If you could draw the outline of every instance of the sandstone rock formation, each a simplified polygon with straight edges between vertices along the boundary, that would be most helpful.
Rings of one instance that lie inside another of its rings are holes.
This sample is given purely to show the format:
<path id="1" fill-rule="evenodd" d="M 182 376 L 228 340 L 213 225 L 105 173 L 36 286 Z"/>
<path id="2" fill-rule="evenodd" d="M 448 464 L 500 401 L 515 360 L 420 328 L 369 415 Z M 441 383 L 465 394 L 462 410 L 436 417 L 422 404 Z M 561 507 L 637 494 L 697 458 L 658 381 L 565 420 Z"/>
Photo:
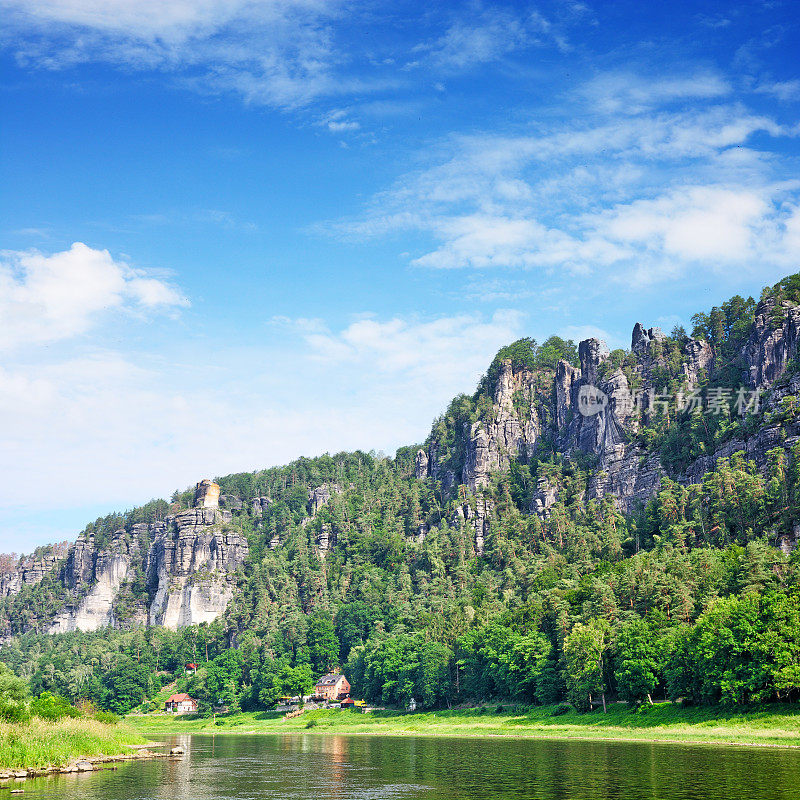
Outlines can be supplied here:
<path id="1" fill-rule="evenodd" d="M 424 449 L 419 449 L 416 454 L 415 461 L 415 475 L 417 479 L 423 479 L 428 476 L 429 459 L 427 454 Z"/>
<path id="2" fill-rule="evenodd" d="M 224 612 L 233 594 L 235 583 L 234 573 L 245 561 L 248 551 L 248 545 L 238 532 L 222 530 L 223 515 L 214 508 L 195 508 L 177 514 L 171 523 L 158 531 L 148 553 L 145 571 L 148 585 L 153 597 L 149 611 L 149 623 L 175 629 L 187 625 L 213 621 Z"/>
<path id="3" fill-rule="evenodd" d="M 542 519 L 546 519 L 549 515 L 550 508 L 556 503 L 558 496 L 558 491 L 557 486 L 552 485 L 546 478 L 539 478 L 537 482 L 537 488 L 532 497 L 531 507 L 531 511 Z"/>
<path id="4" fill-rule="evenodd" d="M 68 606 L 56 616 L 49 633 L 60 633 L 78 630 L 91 631 L 114 624 L 114 603 L 122 585 L 132 571 L 134 559 L 141 558 L 136 542 L 128 537 L 123 529 L 114 534 L 108 550 L 93 550 L 94 536 L 81 537 L 67 563 L 73 567 L 67 574 L 72 587 L 86 590 L 76 606 Z"/>
<path id="5" fill-rule="evenodd" d="M 261 517 L 266 509 L 272 502 L 270 498 L 266 497 L 254 497 L 250 502 L 251 514 L 255 517 Z"/>
<path id="6" fill-rule="evenodd" d="M 549 392 L 536 389 L 536 375 L 526 369 L 514 369 L 510 361 L 501 364 L 491 411 L 462 431 L 464 456 L 461 472 L 439 460 L 440 446 L 434 437 L 416 456 L 416 476 L 441 481 L 443 491 L 448 492 L 459 482 L 475 493 L 489 484 L 492 472 L 506 468 L 511 458 L 530 458 L 544 435 L 554 438 L 556 449 L 566 455 L 577 451 L 596 459 L 596 471 L 588 484 L 586 499 L 610 496 L 626 512 L 655 495 L 665 474 L 658 455 L 644 451 L 635 438 L 641 422 L 653 412 L 654 397 L 662 390 L 657 377 L 665 367 L 666 338 L 661 329 L 635 324 L 631 338 L 632 365 L 626 370 L 611 367 L 608 347 L 596 338 L 579 343 L 580 368 L 563 361 L 558 362 Z M 766 299 L 757 306 L 753 331 L 742 351 L 746 382 L 754 389 L 772 387 L 796 353 L 800 336 L 800 306 Z M 731 439 L 716 452 L 698 459 L 679 480 L 698 483 L 718 459 L 742 450 L 761 467 L 766 466 L 766 451 L 779 445 L 789 449 L 800 434 L 793 421 L 782 426 L 763 426 L 748 441 Z M 692 391 L 714 368 L 715 353 L 707 341 L 691 338 L 683 345 L 681 370 L 686 391 Z M 544 516 L 553 496 L 541 484 L 532 498 L 531 511 Z M 785 391 L 774 392 L 770 402 L 776 407 L 782 395 L 800 393 L 800 378 L 793 377 Z M 603 402 L 587 403 L 587 397 L 596 394 Z M 635 394 L 628 376 L 636 380 Z"/>
<path id="7" fill-rule="evenodd" d="M 750 385 L 754 388 L 768 387 L 782 374 L 791 356 L 796 352 L 800 327 L 800 307 L 789 303 L 777 303 L 774 298 L 769 298 L 758 304 L 755 315 L 755 323 L 750 337 L 744 348 L 743 355 Z M 775 326 L 775 320 L 780 320 L 779 324 Z"/>
<path id="8" fill-rule="evenodd" d="M 0 576 L 0 598 L 18 594 L 24 585 L 37 585 L 44 577 L 55 569 L 58 563 L 58 556 L 51 554 L 45 554 L 40 557 L 22 558 L 14 569 Z"/>
<path id="9" fill-rule="evenodd" d="M 540 413 L 537 404 L 535 376 L 523 369 L 515 370 L 510 360 L 504 360 L 501 365 L 494 397 L 495 414 L 492 420 L 474 422 L 469 431 L 469 443 L 461 482 L 473 490 L 489 485 L 491 473 L 508 467 L 510 459 L 533 452 L 541 430 Z"/>
<path id="10" fill-rule="evenodd" d="M 200 508 L 219 508 L 220 489 L 219 485 L 206 478 L 197 484 L 195 488 L 194 506 Z"/>
<path id="11" fill-rule="evenodd" d="M 456 527 L 465 525 L 471 529 L 473 545 L 476 555 L 483 556 L 485 540 L 489 533 L 492 513 L 494 509 L 494 505 L 491 499 L 479 494 L 470 501 L 465 502 L 456 506 L 454 514 L 449 523 Z"/>
<path id="12" fill-rule="evenodd" d="M 312 517 L 331 500 L 334 495 L 341 494 L 343 490 L 337 483 L 326 483 L 309 491 L 308 496 L 308 512 Z"/>

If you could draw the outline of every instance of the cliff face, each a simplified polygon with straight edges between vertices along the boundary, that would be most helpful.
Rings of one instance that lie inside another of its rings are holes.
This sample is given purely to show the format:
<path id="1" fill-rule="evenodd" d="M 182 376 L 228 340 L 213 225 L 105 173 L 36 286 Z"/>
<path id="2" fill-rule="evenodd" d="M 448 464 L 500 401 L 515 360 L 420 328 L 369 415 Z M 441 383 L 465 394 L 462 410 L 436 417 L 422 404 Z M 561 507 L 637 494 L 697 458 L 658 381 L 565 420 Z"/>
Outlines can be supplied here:
<path id="1" fill-rule="evenodd" d="M 667 363 L 663 350 L 666 337 L 657 327 L 647 329 L 638 322 L 633 329 L 630 353 L 625 370 L 613 364 L 606 344 L 596 339 L 583 340 L 578 347 L 580 368 L 560 360 L 546 386 L 542 387 L 542 375 L 525 368 L 514 368 L 510 359 L 501 363 L 491 410 L 459 432 L 465 456 L 460 472 L 441 458 L 442 446 L 435 433 L 415 457 L 416 476 L 440 479 L 445 490 L 460 484 L 478 495 L 491 481 L 492 473 L 506 468 L 512 458 L 531 458 L 542 442 L 569 458 L 577 452 L 594 459 L 596 469 L 587 489 L 587 500 L 609 496 L 626 512 L 654 496 L 665 473 L 658 455 L 647 451 L 635 436 L 657 408 Z M 767 299 L 757 306 L 751 334 L 739 355 L 743 384 L 751 390 L 768 390 L 783 375 L 800 341 L 800 306 Z M 780 445 L 790 450 L 800 433 L 794 420 L 774 425 L 764 424 L 748 439 L 731 439 L 717 450 L 696 460 L 678 479 L 683 482 L 699 482 L 719 459 L 741 450 L 760 467 L 766 466 L 766 451 Z M 714 370 L 715 350 L 705 340 L 689 338 L 683 345 L 678 373 L 686 397 Z M 537 487 L 531 510 L 543 517 L 554 501 L 556 488 L 544 485 Z M 783 396 L 800 392 L 800 377 L 792 377 L 786 386 L 769 393 L 767 411 L 775 409 Z M 473 520 L 465 513 L 462 522 L 471 526 Z M 479 550 L 479 534 L 475 532 L 475 547 Z"/>
<path id="2" fill-rule="evenodd" d="M 57 567 L 58 559 L 57 555 L 47 554 L 37 558 L 22 558 L 14 569 L 0 576 L 0 598 L 18 594 L 23 586 L 37 584 Z"/>
<path id="3" fill-rule="evenodd" d="M 68 602 L 52 623 L 49 632 L 90 631 L 107 626 L 151 624 L 176 629 L 181 626 L 213 621 L 223 614 L 234 592 L 236 571 L 245 563 L 249 546 L 237 531 L 226 530 L 226 523 L 231 521 L 231 511 L 218 509 L 219 487 L 210 481 L 203 481 L 196 486 L 194 508 L 152 523 L 138 523 L 116 531 L 106 545 L 99 546 L 93 534 L 79 537 L 60 568 L 59 576 L 69 596 Z"/>
<path id="4" fill-rule="evenodd" d="M 116 623 L 114 612 L 114 604 L 122 586 L 133 572 L 135 563 L 141 556 L 137 542 L 130 539 L 124 530 L 115 531 L 108 549 L 97 549 L 93 536 L 80 537 L 70 553 L 63 571 L 63 579 L 67 587 L 73 590 L 80 598 L 77 603 L 69 605 L 56 616 L 50 628 L 50 633 L 60 633 L 78 630 L 93 631 Z"/>

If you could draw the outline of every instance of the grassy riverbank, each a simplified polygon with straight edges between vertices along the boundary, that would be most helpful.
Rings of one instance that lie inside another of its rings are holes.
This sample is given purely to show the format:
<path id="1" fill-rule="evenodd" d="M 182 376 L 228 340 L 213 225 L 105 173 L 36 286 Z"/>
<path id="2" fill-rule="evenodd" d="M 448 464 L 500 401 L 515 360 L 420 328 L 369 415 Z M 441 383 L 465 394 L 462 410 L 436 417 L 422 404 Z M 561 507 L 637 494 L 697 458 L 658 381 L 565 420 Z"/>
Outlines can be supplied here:
<path id="1" fill-rule="evenodd" d="M 180 733 L 250 734 L 257 733 L 364 734 L 446 736 L 513 736 L 531 738 L 607 739 L 800 746 L 800 706 L 771 706 L 756 710 L 727 710 L 703 708 L 685 708 L 670 704 L 661 704 L 635 713 L 624 704 L 611 704 L 607 713 L 579 714 L 573 711 L 554 716 L 554 707 L 540 707 L 513 713 L 496 713 L 494 708 L 413 713 L 385 711 L 362 714 L 353 711 L 325 710 L 311 711 L 287 721 L 275 712 L 245 713 L 209 718 L 156 715 L 129 717 L 127 721 L 135 729 L 145 735 L 166 735 Z"/>
<path id="2" fill-rule="evenodd" d="M 52 722 L 35 719 L 27 724 L 19 725 L 0 723 L 0 769 L 44 769 L 48 767 L 65 765 L 81 758 L 122 755 L 131 752 L 131 745 L 142 745 L 147 741 L 126 725 L 107 725 L 91 719 L 68 719 Z"/>

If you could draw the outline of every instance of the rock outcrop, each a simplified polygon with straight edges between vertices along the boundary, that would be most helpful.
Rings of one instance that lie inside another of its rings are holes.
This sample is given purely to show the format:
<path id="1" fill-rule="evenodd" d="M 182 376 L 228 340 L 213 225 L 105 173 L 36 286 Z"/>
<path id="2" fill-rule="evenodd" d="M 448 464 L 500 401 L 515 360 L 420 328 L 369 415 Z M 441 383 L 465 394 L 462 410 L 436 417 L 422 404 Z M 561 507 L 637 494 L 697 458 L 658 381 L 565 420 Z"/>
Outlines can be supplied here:
<path id="1" fill-rule="evenodd" d="M 316 515 L 321 508 L 328 504 L 334 495 L 341 494 L 343 490 L 337 483 L 326 483 L 309 491 L 308 496 L 308 512 L 312 517 Z"/>
<path id="2" fill-rule="evenodd" d="M 202 508 L 211 509 L 219 507 L 220 489 L 219 485 L 209 479 L 204 479 L 196 485 L 195 490 L 194 505 L 198 508 Z"/>
<path id="3" fill-rule="evenodd" d="M 22 558 L 14 569 L 0 576 L 0 598 L 18 594 L 24 586 L 38 584 L 44 577 L 55 569 L 58 563 L 58 556 L 51 554 L 46 554 L 39 557 Z"/>
<path id="4" fill-rule="evenodd" d="M 418 479 L 423 479 L 428 476 L 429 463 L 429 459 L 427 454 L 424 449 L 419 449 L 416 454 L 415 459 L 415 477 Z"/>
<path id="5" fill-rule="evenodd" d="M 754 326 L 750 337 L 742 352 L 746 368 L 746 376 L 752 389 L 769 387 L 782 374 L 789 360 L 796 353 L 800 328 L 800 306 L 784 302 L 779 304 L 773 297 L 759 303 L 756 309 Z"/>
<path id="6" fill-rule="evenodd" d="M 493 501 L 481 494 L 477 494 L 472 500 L 457 505 L 449 523 L 455 527 L 465 527 L 470 529 L 475 554 L 479 556 L 484 554 L 485 542 L 490 530 L 491 518 L 494 507 Z"/>
<path id="7" fill-rule="evenodd" d="M 539 478 L 537 481 L 537 488 L 531 499 L 531 506 L 530 511 L 537 514 L 541 519 L 547 519 L 549 516 L 549 510 L 556 502 L 558 498 L 558 488 L 550 483 L 547 478 Z"/>
<path id="8" fill-rule="evenodd" d="M 462 482 L 473 490 L 487 486 L 493 472 L 507 468 L 511 458 L 516 458 L 530 454 L 534 451 L 541 429 L 540 411 L 537 406 L 536 377 L 524 369 L 515 370 L 510 359 L 501 363 L 494 399 L 495 416 L 490 420 L 479 420 L 470 426 L 466 460 L 462 475 Z"/>
<path id="9" fill-rule="evenodd" d="M 250 502 L 251 515 L 257 518 L 261 517 L 271 503 L 271 499 L 267 497 L 254 497 Z"/>
<path id="10" fill-rule="evenodd" d="M 685 358 L 683 364 L 683 372 L 688 389 L 693 389 L 700 381 L 703 376 L 709 374 L 713 367 L 714 356 L 712 347 L 704 340 L 690 338 L 685 346 Z"/>
<path id="11" fill-rule="evenodd" d="M 122 586 L 134 569 L 134 564 L 137 559 L 141 562 L 141 557 L 136 540 L 128 536 L 125 530 L 118 530 L 113 536 L 108 549 L 100 550 L 93 549 L 94 536 L 80 538 L 69 558 L 67 577 L 72 589 L 86 590 L 76 605 L 69 605 L 57 615 L 50 628 L 50 633 L 63 633 L 77 630 L 92 631 L 115 624 L 114 604 Z"/>
<path id="12" fill-rule="evenodd" d="M 505 469 L 513 457 L 525 461 L 535 454 L 542 439 L 566 456 L 578 452 L 595 459 L 593 474 L 587 487 L 586 500 L 609 496 L 626 512 L 654 496 L 665 473 L 658 455 L 645 450 L 636 440 L 640 425 L 654 413 L 665 371 L 669 367 L 668 350 L 676 345 L 657 327 L 646 328 L 637 322 L 631 335 L 631 352 L 622 368 L 611 363 L 608 347 L 598 339 L 586 339 L 578 345 L 580 368 L 560 360 L 548 388 L 537 387 L 537 375 L 525 368 L 514 369 L 510 360 L 501 363 L 490 413 L 484 413 L 462 432 L 464 460 L 460 473 L 452 468 L 452 461 L 440 462 L 441 445 L 433 437 L 416 455 L 416 476 L 441 480 L 443 491 L 448 492 L 458 483 L 477 493 L 490 483 L 493 472 Z M 752 332 L 740 355 L 746 370 L 744 380 L 753 390 L 773 387 L 797 352 L 800 335 L 800 306 L 767 298 L 757 306 Z M 761 467 L 766 466 L 766 452 L 774 446 L 790 447 L 794 440 L 792 424 L 782 423 L 783 428 L 766 426 L 746 441 L 731 439 L 716 452 L 700 458 L 678 480 L 696 483 L 721 458 L 742 450 Z M 716 353 L 706 340 L 690 338 L 683 344 L 678 374 L 683 378 L 684 392 L 693 392 L 714 371 Z M 531 511 L 543 517 L 554 502 L 551 490 L 540 484 L 531 501 Z M 782 394 L 773 392 L 771 403 L 775 406 Z M 800 393 L 800 385 L 786 390 Z"/>
<path id="13" fill-rule="evenodd" d="M 243 565 L 248 553 L 248 544 L 237 531 L 223 530 L 223 515 L 218 509 L 201 507 L 182 512 L 157 532 L 148 554 L 145 568 L 148 589 L 153 593 L 149 611 L 149 623 L 173 629 L 188 625 L 211 622 L 223 614 L 234 592 L 236 570 Z"/>
<path id="14" fill-rule="evenodd" d="M 246 562 L 248 544 L 237 531 L 228 528 L 236 503 L 227 495 L 224 508 L 219 508 L 219 485 L 205 479 L 195 486 L 195 507 L 151 523 L 135 523 L 116 531 L 102 543 L 95 533 L 82 534 L 70 548 L 66 558 L 60 564 L 58 573 L 67 596 L 66 603 L 50 625 L 49 632 L 92 631 L 107 626 L 161 625 L 174 629 L 186 625 L 212 621 L 224 613 L 235 589 L 237 570 Z M 56 568 L 48 563 L 35 568 L 38 575 L 43 567 Z M 29 571 L 29 582 L 33 581 L 33 573 Z"/>

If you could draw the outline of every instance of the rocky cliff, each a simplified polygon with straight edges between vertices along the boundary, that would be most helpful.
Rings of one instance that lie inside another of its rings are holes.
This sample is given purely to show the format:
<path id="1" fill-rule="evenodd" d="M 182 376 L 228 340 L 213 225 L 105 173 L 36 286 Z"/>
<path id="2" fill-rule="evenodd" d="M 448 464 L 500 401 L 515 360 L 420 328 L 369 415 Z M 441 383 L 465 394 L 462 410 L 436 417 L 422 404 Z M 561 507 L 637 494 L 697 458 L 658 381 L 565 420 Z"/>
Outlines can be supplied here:
<path id="1" fill-rule="evenodd" d="M 154 539 L 147 556 L 146 570 L 147 584 L 153 592 L 148 617 L 149 624 L 175 629 L 183 626 L 212 621 L 223 614 L 234 593 L 236 570 L 243 565 L 248 553 L 247 541 L 237 531 L 224 529 L 225 516 L 216 507 L 203 506 L 180 513 L 155 531 Z"/>
<path id="2" fill-rule="evenodd" d="M 47 575 L 54 571 L 58 563 L 58 555 L 51 553 L 47 553 L 37 557 L 22 558 L 6 572 L 0 575 L 0 598 L 18 594 L 23 586 L 36 585 Z"/>
<path id="3" fill-rule="evenodd" d="M 620 509 L 628 512 L 655 495 L 666 472 L 660 457 L 637 434 L 659 413 L 675 414 L 693 400 L 715 370 L 715 348 L 706 340 L 688 337 L 679 345 L 657 328 L 637 324 L 633 327 L 630 351 L 611 354 L 604 342 L 589 338 L 578 345 L 579 366 L 561 359 L 551 371 L 532 369 L 508 359 L 501 361 L 488 408 L 477 401 L 476 419 L 454 423 L 454 431 L 436 430 L 415 457 L 416 477 L 437 479 L 448 492 L 460 485 L 479 497 L 498 471 L 505 470 L 513 459 L 530 460 L 542 452 L 559 452 L 566 458 L 585 457 L 593 465 L 585 499 L 611 497 Z M 749 337 L 730 363 L 741 371 L 739 383 L 749 403 L 759 392 L 760 424 L 746 437 L 732 437 L 714 451 L 700 457 L 672 477 L 683 483 L 699 482 L 718 460 L 741 450 L 761 468 L 766 467 L 767 451 L 779 445 L 788 451 L 797 442 L 800 431 L 796 418 L 770 423 L 783 398 L 800 393 L 800 377 L 785 374 L 796 353 L 800 328 L 800 306 L 768 297 L 757 306 Z M 541 480 L 532 496 L 531 511 L 544 518 L 557 495 L 557 488 Z M 453 521 L 474 527 L 475 551 L 482 549 L 484 523 L 474 504 Z M 675 390 L 666 395 L 667 381 Z M 444 443 L 448 436 L 456 442 Z M 452 454 L 462 453 L 460 461 Z"/>
<path id="4" fill-rule="evenodd" d="M 17 570 L 0 578 L 1 597 L 16 594 L 26 585 L 36 584 L 47 574 L 55 574 L 64 588 L 66 602 L 50 625 L 48 632 L 91 631 L 108 626 L 160 625 L 174 629 L 182 626 L 212 621 L 224 613 L 235 589 L 237 571 L 246 562 L 248 543 L 237 530 L 229 529 L 232 511 L 219 508 L 219 485 L 207 480 L 197 484 L 194 495 L 194 507 L 149 523 L 135 523 L 114 531 L 106 541 L 99 541 L 94 533 L 82 534 L 61 560 L 53 555 L 23 561 Z"/>

